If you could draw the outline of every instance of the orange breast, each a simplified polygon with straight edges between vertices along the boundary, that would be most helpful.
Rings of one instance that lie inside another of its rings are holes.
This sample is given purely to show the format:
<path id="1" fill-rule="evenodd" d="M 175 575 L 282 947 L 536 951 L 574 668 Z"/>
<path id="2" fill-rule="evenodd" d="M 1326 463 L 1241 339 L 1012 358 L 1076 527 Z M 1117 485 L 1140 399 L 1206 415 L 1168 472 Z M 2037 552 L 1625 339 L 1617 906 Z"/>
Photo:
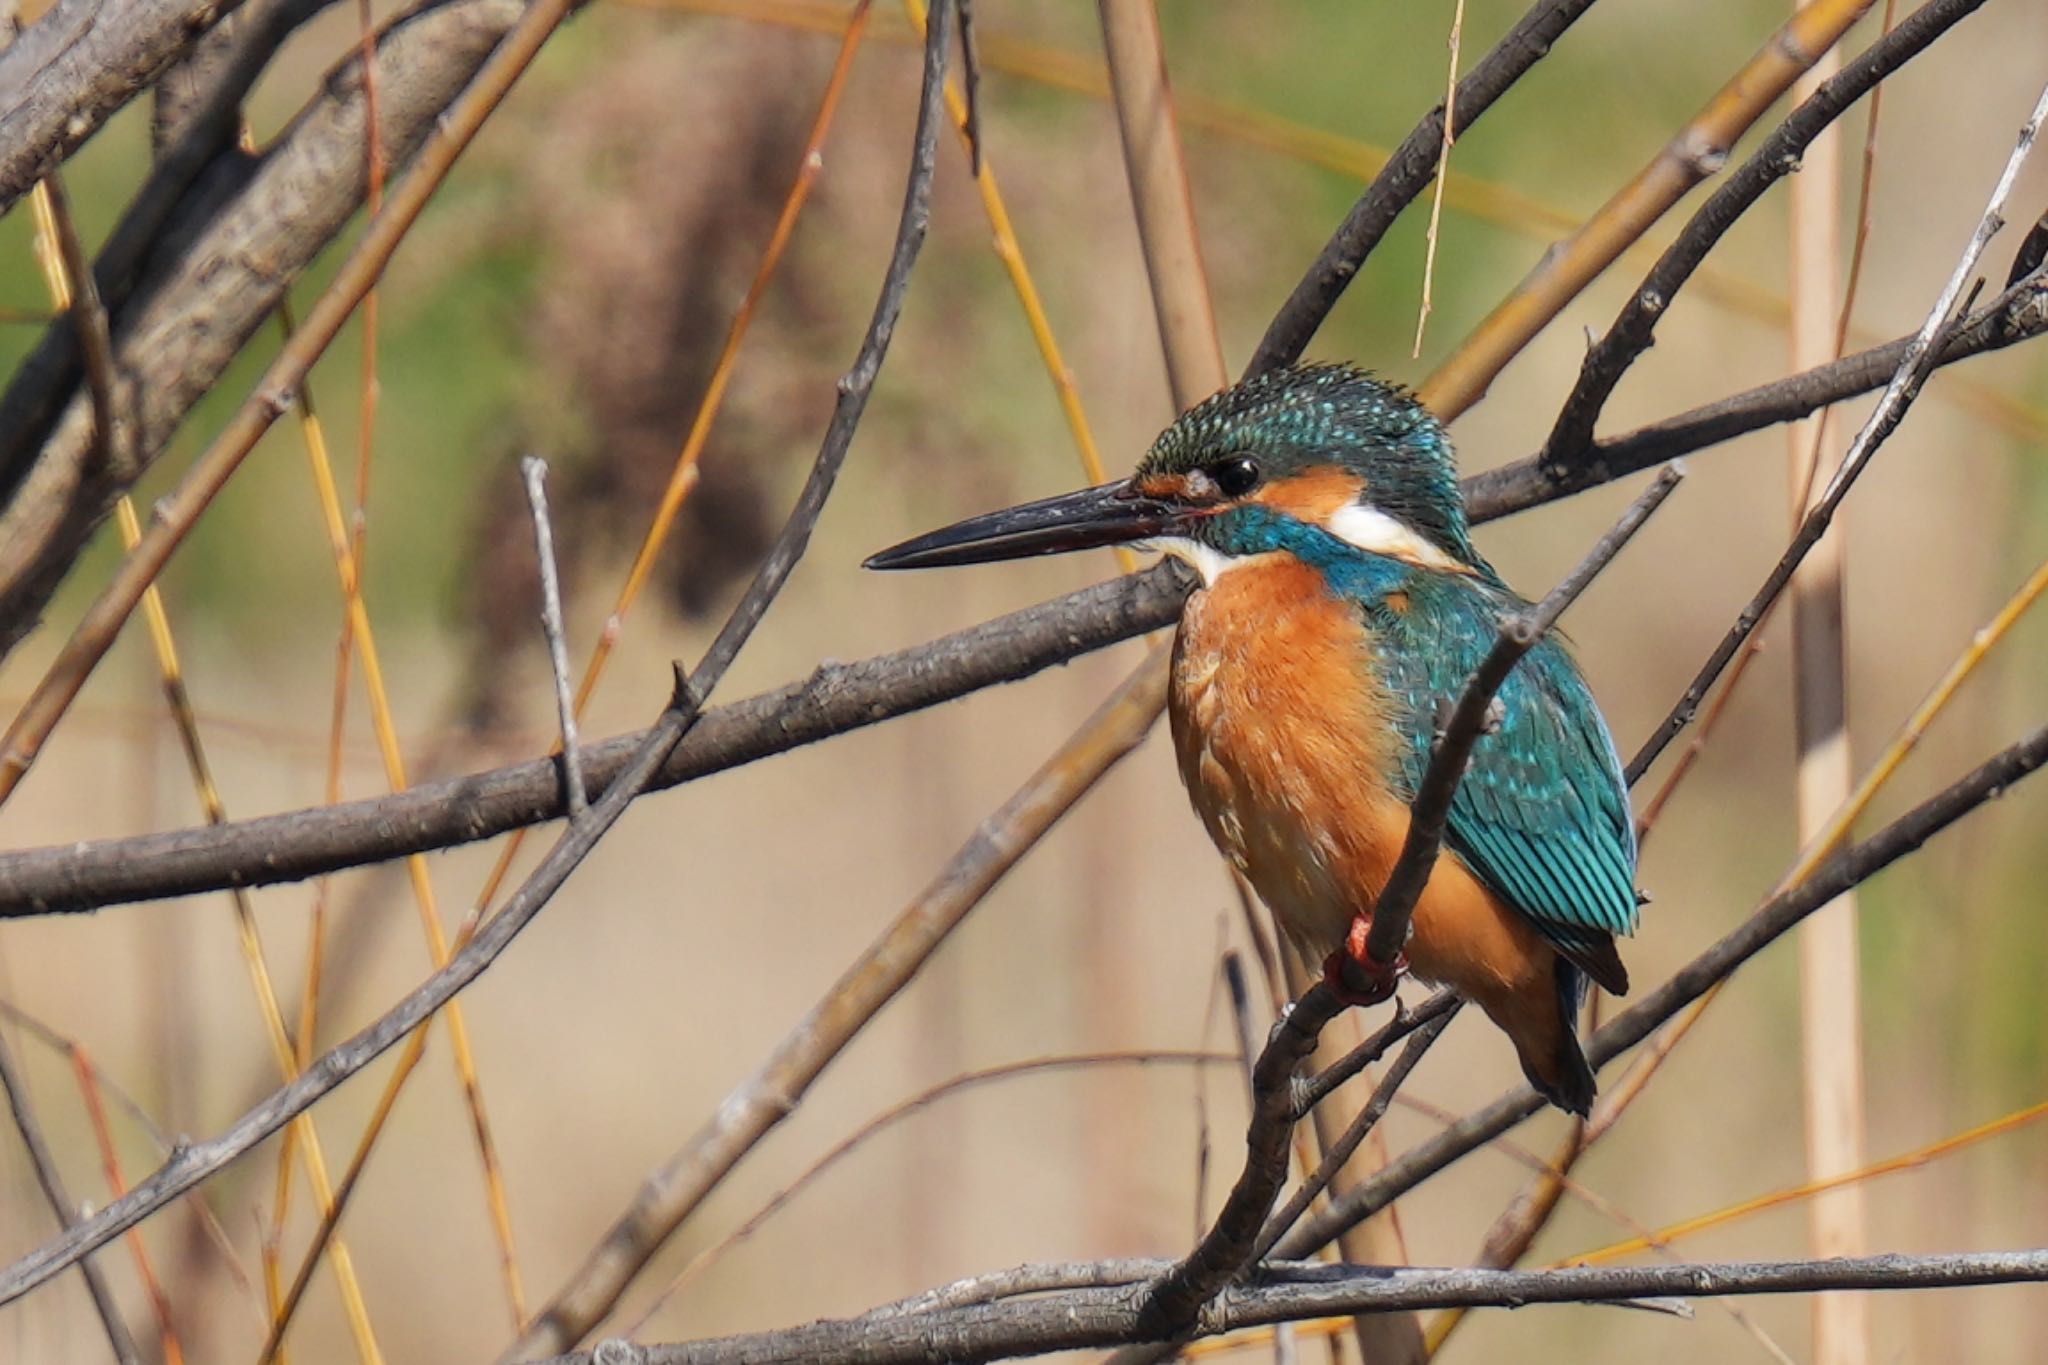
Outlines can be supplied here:
<path id="1" fill-rule="evenodd" d="M 1326 592 L 1320 574 L 1288 556 L 1274 555 L 1235 567 L 1189 599 L 1176 639 L 1169 715 L 1181 770 L 1195 807 L 1220 850 L 1243 872 L 1311 963 L 1340 946 L 1355 916 L 1369 912 L 1397 857 L 1408 826 L 1408 808 L 1386 785 L 1400 754 L 1371 662 L 1376 645 L 1353 607 Z M 1408 954 L 1416 975 L 1455 986 L 1490 1009 L 1533 989 L 1547 999 L 1552 953 L 1522 916 L 1498 900 L 1449 852 L 1444 853 L 1416 910 Z"/>

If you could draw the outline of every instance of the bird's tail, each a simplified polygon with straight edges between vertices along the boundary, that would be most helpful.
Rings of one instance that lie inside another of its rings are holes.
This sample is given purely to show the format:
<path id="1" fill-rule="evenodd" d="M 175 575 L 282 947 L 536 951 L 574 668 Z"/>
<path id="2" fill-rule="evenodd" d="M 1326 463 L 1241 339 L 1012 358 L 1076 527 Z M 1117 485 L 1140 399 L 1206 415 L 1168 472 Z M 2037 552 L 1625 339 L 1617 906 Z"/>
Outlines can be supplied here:
<path id="1" fill-rule="evenodd" d="M 1587 1118 L 1597 1093 L 1596 1080 L 1577 1035 L 1576 1020 L 1586 981 L 1578 968 L 1560 955 L 1554 961 L 1553 989 L 1540 1004 L 1525 993 L 1512 1021 L 1497 1014 L 1496 1018 L 1514 1041 L 1525 1076 L 1539 1093 L 1559 1109 Z"/>

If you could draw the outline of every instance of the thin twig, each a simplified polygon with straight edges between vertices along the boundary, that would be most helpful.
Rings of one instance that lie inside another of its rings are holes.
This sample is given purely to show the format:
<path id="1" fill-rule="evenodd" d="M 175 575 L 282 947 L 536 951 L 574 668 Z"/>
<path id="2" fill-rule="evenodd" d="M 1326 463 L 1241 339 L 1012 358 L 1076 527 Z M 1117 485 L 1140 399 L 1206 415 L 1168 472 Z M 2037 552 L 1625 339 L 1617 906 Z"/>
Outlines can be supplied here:
<path id="1" fill-rule="evenodd" d="M 1263 1258 L 1330 1185 L 1333 1176 L 1344 1166 L 1390 1107 L 1399 1088 L 1456 1015 L 1460 1002 L 1454 996 L 1450 1007 L 1426 1021 L 1409 1021 L 1417 1025 L 1399 1057 L 1383 1074 L 1370 1099 L 1339 1138 L 1328 1147 L 1319 1166 L 1297 1189 L 1286 1204 L 1268 1219 L 1254 1244 L 1253 1261 Z"/>
<path id="2" fill-rule="evenodd" d="M 697 1252 L 624 1332 L 627 1337 L 640 1336 L 655 1313 L 720 1258 L 753 1235 L 803 1191 L 880 1133 L 944 1100 L 968 1090 L 1021 1077 L 1102 1067 L 1203 1066 L 1231 1065 L 1237 1059 L 1226 1053 L 1199 1051 L 1120 1051 L 1036 1057 L 966 1072 L 926 1088 L 869 1119 L 833 1145 L 793 1179 L 779 1187 L 766 1203 L 715 1243 Z"/>
<path id="3" fill-rule="evenodd" d="M 588 806 L 570 675 L 560 585 L 546 491 L 547 462 L 536 455 L 523 458 L 521 466 L 533 522 L 542 598 L 542 619 L 556 695 L 566 791 L 566 810 L 572 820 Z"/>
<path id="4" fill-rule="evenodd" d="M 0 1035 L 0 1089 L 4 1089 L 14 1121 L 46 1199 L 60 1227 L 69 1230 L 77 1224 L 78 1212 L 67 1191 L 24 1084 L 4 1037 Z M 83 1257 L 78 1264 L 114 1356 L 123 1365 L 139 1365 L 139 1357 L 105 1277 L 95 1261 Z"/>
<path id="5" fill-rule="evenodd" d="M 1449 54 L 1444 107 L 1445 128 L 1437 164 L 1426 236 L 1426 249 L 1419 307 L 1411 358 L 1419 358 L 1432 306 L 1434 270 L 1438 251 L 1442 209 L 1449 172 L 1449 158 L 1456 141 L 1453 129 L 1456 118 L 1457 79 L 1462 32 L 1465 13 L 1465 0 L 1456 0 L 1448 41 Z"/>
<path id="6" fill-rule="evenodd" d="M 1191 1252 L 1147 1287 L 1140 1317 L 1130 1339 L 1142 1342 L 1178 1339 L 1197 1319 L 1204 1305 L 1252 1264 L 1260 1231 L 1286 1178 L 1291 1155 L 1289 1137 L 1296 1119 L 1292 1082 L 1299 1067 L 1313 1053 L 1322 1029 L 1346 1007 L 1326 983 L 1316 982 L 1296 1001 L 1275 1027 L 1254 1068 L 1252 1110 L 1243 1169 L 1211 1227 Z M 1417 1026 L 1399 1012 L 1374 1038 L 1381 1053 Z"/>
<path id="7" fill-rule="evenodd" d="M 1873 455 L 1902 420 L 1935 364 L 1944 342 L 1959 322 L 1952 312 L 1991 237 L 2003 224 L 2003 205 L 2019 172 L 2033 147 L 2042 121 L 2048 117 L 2048 86 L 2044 88 L 2018 138 L 1971 237 L 1927 317 L 1902 356 L 1886 388 L 1788 548 L 1676 704 L 1630 762 L 1626 771 L 1631 781 L 1645 771 L 1691 719 L 1708 690 L 1790 580 L 1801 561 L 1827 529 L 1838 506 Z"/>
<path id="8" fill-rule="evenodd" d="M 1463 483 L 1468 508 L 1475 521 L 1485 521 L 1544 504 L 1671 459 L 1717 446 L 1744 434 L 1802 418 L 1826 406 L 1885 386 L 1914 341 L 1907 335 L 1824 366 L 1769 382 L 1594 444 L 1585 459 L 1564 470 L 1549 469 L 1538 456 L 1530 456 L 1473 476 Z M 2004 348 L 2048 332 L 2048 280 L 2037 277 L 2019 282 L 1970 315 L 1940 348 L 1938 367 Z"/>
<path id="9" fill-rule="evenodd" d="M 1590 454 L 1593 431 L 1604 404 L 1633 363 L 1653 344 L 1655 329 L 1689 279 L 1732 227 L 1782 178 L 1801 168 L 1801 154 L 1860 98 L 1983 5 L 1986 0 L 1932 0 L 1803 100 L 1733 175 L 1729 175 L 1698 210 L 1644 278 L 1605 335 L 1589 349 L 1573 389 L 1564 402 L 1538 458 L 1550 478 L 1567 479 L 1572 465 Z"/>
<path id="10" fill-rule="evenodd" d="M 1175 408 L 1183 411 L 1228 383 L 1200 242 L 1154 0 L 1098 0 L 1127 177 Z"/>
<path id="11" fill-rule="evenodd" d="M 125 419 L 125 389 L 113 345 L 108 314 L 100 295 L 92 265 L 83 247 L 60 174 L 53 172 L 41 183 L 69 289 L 68 307 L 78 339 L 92 412 L 99 460 L 121 481 L 133 480 L 137 468 L 130 426 Z"/>
<path id="12" fill-rule="evenodd" d="M 1361 1073 L 1378 1058 L 1374 1039 L 1368 1038 L 1355 1047 L 1341 1059 L 1312 1078 L 1296 1085 L 1295 1108 L 1298 1116 L 1304 1116 L 1342 1086 Z M 1420 1025 L 1455 1011 L 1462 1001 L 1456 992 L 1446 989 L 1432 994 L 1424 1003 L 1407 1014 L 1412 1024 Z"/>
<path id="13" fill-rule="evenodd" d="M 1454 118 L 1439 106 L 1417 124 L 1367 188 L 1268 326 L 1246 370 L 1254 375 L 1297 360 L 1347 286 L 1401 212 L 1431 182 L 1446 138 L 1460 138 L 1499 98 L 1548 53 L 1557 39 L 1593 5 L 1593 0 L 1539 0 L 1456 88 Z"/>
<path id="14" fill-rule="evenodd" d="M 1461 412 L 1483 395 L 1494 378 L 1558 313 L 1691 188 L 1721 169 L 1733 144 L 1820 55 L 1834 45 L 1874 0 L 1812 0 L 1797 10 L 1624 187 L 1620 188 L 1580 229 L 1548 251 L 1515 290 L 1487 316 L 1417 390 L 1422 402 L 1445 418 Z"/>

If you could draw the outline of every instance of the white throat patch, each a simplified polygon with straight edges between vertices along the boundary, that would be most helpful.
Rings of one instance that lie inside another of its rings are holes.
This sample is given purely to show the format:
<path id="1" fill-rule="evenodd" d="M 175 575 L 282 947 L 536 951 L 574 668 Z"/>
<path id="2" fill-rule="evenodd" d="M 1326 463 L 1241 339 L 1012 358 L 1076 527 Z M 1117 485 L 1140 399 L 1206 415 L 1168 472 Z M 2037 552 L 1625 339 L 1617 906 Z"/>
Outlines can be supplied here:
<path id="1" fill-rule="evenodd" d="M 1433 543 L 1378 508 L 1350 502 L 1333 513 L 1326 529 L 1333 535 L 1362 550 L 1400 560 L 1423 567 L 1449 572 L 1466 573 L 1468 568 Z"/>
<path id="2" fill-rule="evenodd" d="M 1188 564 L 1198 572 L 1206 586 L 1213 586 L 1224 573 L 1250 562 L 1254 557 L 1231 556 L 1204 543 L 1190 538 L 1162 536 L 1150 541 L 1153 547 Z"/>

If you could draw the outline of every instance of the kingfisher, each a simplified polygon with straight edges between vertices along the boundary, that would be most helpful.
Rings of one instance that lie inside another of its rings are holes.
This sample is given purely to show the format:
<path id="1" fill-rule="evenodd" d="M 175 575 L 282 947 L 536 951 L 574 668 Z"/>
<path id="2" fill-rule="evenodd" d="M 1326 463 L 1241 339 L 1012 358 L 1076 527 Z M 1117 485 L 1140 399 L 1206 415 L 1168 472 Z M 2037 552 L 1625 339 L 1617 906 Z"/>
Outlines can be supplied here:
<path id="1" fill-rule="evenodd" d="M 1561 1110 L 1588 1115 L 1596 1088 L 1575 1024 L 1588 981 L 1618 996 L 1630 985 L 1614 940 L 1637 927 L 1636 835 L 1619 759 L 1603 716 L 1563 640 L 1552 631 L 1523 657 L 1501 688 L 1450 809 L 1443 851 L 1414 910 L 1403 959 L 1381 965 L 1364 950 L 1372 909 L 1398 858 L 1440 722 L 1496 639 L 1501 620 L 1527 606 L 1473 546 L 1449 440 L 1440 422 L 1408 393 L 1350 365 L 1318 364 L 1268 371 L 1202 401 L 1161 433 L 1131 478 L 961 521 L 871 556 L 868 568 L 894 569 L 971 564 L 1118 544 L 1148 543 L 1189 563 L 1201 579 L 1182 609 L 1172 656 L 1168 714 L 1180 772 L 1196 811 L 1219 850 L 1247 879 L 1291 940 L 1348 1002 L 1386 999 L 1401 971 L 1452 988 L 1479 1005 L 1512 1042 L 1528 1081 Z"/>

